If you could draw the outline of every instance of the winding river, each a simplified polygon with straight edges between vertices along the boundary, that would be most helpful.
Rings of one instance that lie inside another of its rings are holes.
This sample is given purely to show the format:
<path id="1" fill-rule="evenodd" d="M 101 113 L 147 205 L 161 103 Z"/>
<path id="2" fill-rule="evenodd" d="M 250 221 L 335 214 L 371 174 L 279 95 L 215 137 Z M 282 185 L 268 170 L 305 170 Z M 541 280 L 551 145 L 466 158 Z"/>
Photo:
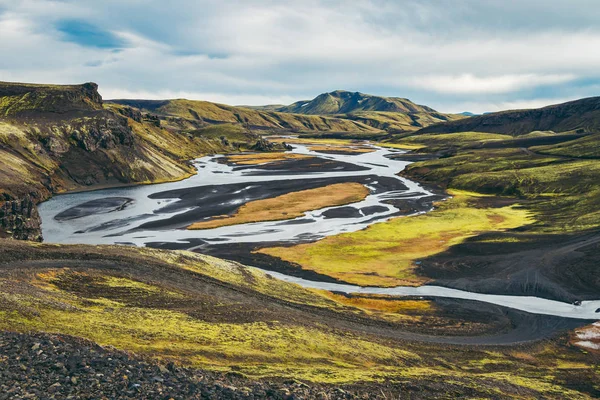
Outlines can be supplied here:
<path id="1" fill-rule="evenodd" d="M 193 161 L 198 173 L 192 177 L 179 182 L 118 188 L 59 195 L 40 205 L 43 235 L 47 243 L 122 244 L 203 251 L 206 247 L 250 243 L 293 243 L 311 241 L 344 232 L 356 231 L 398 215 L 408 215 L 428 211 L 435 195 L 416 183 L 397 175 L 409 162 L 390 158 L 399 151 L 371 145 L 374 151 L 366 153 L 338 154 L 316 152 L 304 145 L 294 145 L 292 152 L 312 157 L 307 160 L 285 162 L 274 168 L 263 165 L 240 166 L 227 164 L 222 156 L 207 156 Z M 184 229 L 190 223 L 230 213 L 245 202 L 338 182 L 360 182 L 370 189 L 370 194 L 362 201 L 349 205 L 325 208 L 308 212 L 294 220 L 251 223 L 194 231 Z M 600 301 L 587 301 L 578 306 L 536 297 L 481 294 L 435 286 L 382 288 L 364 287 L 305 279 L 267 270 L 272 276 L 307 287 L 349 293 L 444 297 L 479 301 L 507 307 L 531 313 L 581 319 L 600 319 Z"/>

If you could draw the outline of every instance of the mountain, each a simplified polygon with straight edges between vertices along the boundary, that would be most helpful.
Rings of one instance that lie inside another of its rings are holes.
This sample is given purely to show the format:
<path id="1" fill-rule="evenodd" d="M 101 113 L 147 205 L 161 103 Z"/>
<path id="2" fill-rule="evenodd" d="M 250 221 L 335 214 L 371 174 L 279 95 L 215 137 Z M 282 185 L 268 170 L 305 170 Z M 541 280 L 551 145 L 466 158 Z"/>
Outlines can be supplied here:
<path id="1" fill-rule="evenodd" d="M 308 115 L 334 115 L 339 118 L 347 119 L 390 132 L 403 132 L 414 131 L 423 127 L 442 122 L 455 120 L 464 117 L 460 115 L 440 113 L 429 107 L 416 104 L 405 98 L 376 96 L 355 92 L 337 90 L 329 93 L 324 93 L 311 100 L 299 101 L 288 106 L 281 107 L 275 110 L 281 112 L 294 113 Z"/>
<path id="2" fill-rule="evenodd" d="M 436 111 L 426 106 L 418 105 L 405 98 L 375 96 L 356 92 L 352 92 L 340 90 L 321 94 L 312 100 L 299 101 L 288 106 L 279 108 L 278 111 L 283 112 L 313 115 L 347 114 L 365 111 L 392 112 L 397 113 L 435 113 Z"/>
<path id="3" fill-rule="evenodd" d="M 185 118 L 208 124 L 233 123 L 242 124 L 252 129 L 293 132 L 342 132 L 365 133 L 376 133 L 380 130 L 357 121 L 353 121 L 332 116 L 303 115 L 232 106 L 202 101 L 179 99 L 155 101 L 151 100 L 140 100 L 121 99 L 110 101 L 111 103 L 125 105 L 156 114 L 162 117 L 174 117 Z"/>
<path id="4" fill-rule="evenodd" d="M 208 102 L 182 99 L 162 100 L 143 100 L 123 99 L 111 100 L 110 103 L 125 105 L 158 115 L 162 117 L 179 117 L 196 120 L 208 124 L 230 123 L 241 124 L 251 129 L 281 132 L 292 132 L 325 136 L 340 136 L 365 137 L 376 137 L 392 132 L 409 132 L 437 123 L 464 118 L 460 115 L 440 113 L 428 107 L 415 104 L 407 99 L 375 96 L 338 90 L 334 92 L 321 94 L 311 101 L 300 101 L 288 106 L 275 105 L 257 106 L 232 106 Z"/>
<path id="5" fill-rule="evenodd" d="M 444 133 L 467 132 L 471 131 L 507 134 L 514 136 L 524 135 L 536 131 L 567 132 L 577 130 L 596 132 L 600 130 L 600 97 L 592 97 L 537 109 L 515 110 L 491 113 L 460 120 L 428 126 L 418 131 L 418 133 Z"/>
<path id="6" fill-rule="evenodd" d="M 179 119 L 163 123 L 158 117 L 126 106 L 104 103 L 94 83 L 78 85 L 40 85 L 0 82 L 0 237 L 9 236 L 24 239 L 39 239 L 39 224 L 35 205 L 54 194 L 68 190 L 94 187 L 175 180 L 194 174 L 194 169 L 187 161 L 203 154 L 238 150 L 242 147 L 250 148 L 257 143 L 264 145 L 263 139 L 238 127 L 221 126 L 217 137 L 212 131 L 205 134 L 203 125 L 194 120 Z M 232 140 L 224 140 L 220 137 L 232 135 Z"/>

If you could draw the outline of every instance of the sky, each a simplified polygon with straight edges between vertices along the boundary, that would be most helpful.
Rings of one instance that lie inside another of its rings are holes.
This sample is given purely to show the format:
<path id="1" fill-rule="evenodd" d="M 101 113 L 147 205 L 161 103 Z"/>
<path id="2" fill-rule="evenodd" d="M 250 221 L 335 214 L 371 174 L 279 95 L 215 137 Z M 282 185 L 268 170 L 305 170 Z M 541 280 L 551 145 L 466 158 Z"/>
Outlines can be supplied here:
<path id="1" fill-rule="evenodd" d="M 96 82 L 104 99 L 125 98 L 165 99 L 178 98 L 205 100 L 237 105 L 287 104 L 339 89 L 386 96 L 404 97 L 444 112 L 487 112 L 508 109 L 537 107 L 600 94 L 600 8 L 597 0 L 306 0 L 299 1 L 243 0 L 0 0 L 0 80 L 41 83 L 71 83 Z"/>

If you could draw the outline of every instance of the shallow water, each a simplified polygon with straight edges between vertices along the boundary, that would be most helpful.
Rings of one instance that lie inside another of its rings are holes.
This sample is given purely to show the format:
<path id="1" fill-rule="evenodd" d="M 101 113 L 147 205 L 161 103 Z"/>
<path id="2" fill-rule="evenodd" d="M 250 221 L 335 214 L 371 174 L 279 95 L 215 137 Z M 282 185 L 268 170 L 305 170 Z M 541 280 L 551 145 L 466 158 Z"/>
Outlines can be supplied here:
<path id="1" fill-rule="evenodd" d="M 357 165 L 366 169 L 362 171 L 332 171 L 312 173 L 288 173 L 281 175 L 274 171 L 265 171 L 255 168 L 237 170 L 233 167 L 217 162 L 218 157 L 210 156 L 194 160 L 199 173 L 188 179 L 178 182 L 59 195 L 40 205 L 43 235 L 47 242 L 98 244 L 126 243 L 142 246 L 150 242 L 186 243 L 190 239 L 197 239 L 208 242 L 248 242 L 255 243 L 275 241 L 298 241 L 308 237 L 315 239 L 344 232 L 357 231 L 375 222 L 385 220 L 400 210 L 384 201 L 396 198 L 419 198 L 432 195 L 420 185 L 395 175 L 409 163 L 401 161 L 391 161 L 385 157 L 395 151 L 379 148 L 375 152 L 356 155 L 328 155 L 312 152 L 306 146 L 297 145 L 293 152 Z M 398 180 L 409 189 L 400 191 L 389 191 L 372 194 L 362 201 L 349 205 L 359 210 L 369 207 L 379 207 L 376 213 L 352 218 L 327 218 L 323 213 L 338 207 L 329 207 L 308 212 L 294 221 L 271 221 L 221 227 L 213 229 L 192 231 L 181 228 L 196 221 L 188 221 L 184 226 L 172 227 L 165 229 L 147 229 L 141 225 L 168 219 L 178 214 L 190 211 L 191 207 L 173 212 L 166 212 L 166 206 L 176 203 L 179 198 L 155 199 L 148 198 L 152 194 L 186 188 L 247 183 L 246 190 L 265 181 L 366 176 L 370 175 Z M 75 206 L 88 202 L 113 197 L 127 197 L 133 199 L 132 203 L 120 211 L 87 215 L 80 218 L 59 221 L 55 217 Z M 187 248 L 193 250 L 194 246 Z"/>
<path id="2" fill-rule="evenodd" d="M 375 147 L 375 152 L 352 155 L 316 153 L 301 145 L 295 145 L 294 153 L 312 155 L 324 159 L 353 164 L 363 168 L 359 171 L 332 171 L 295 173 L 291 171 L 267 171 L 254 167 L 239 169 L 217 162 L 219 156 L 208 156 L 193 161 L 199 173 L 188 179 L 177 182 L 59 195 L 40 205 L 39 211 L 43 221 L 42 228 L 45 241 L 55 243 L 108 244 L 123 243 L 143 246 L 149 243 L 175 243 L 192 251 L 201 246 L 197 243 L 226 243 L 295 242 L 309 239 L 313 240 L 340 233 L 360 230 L 373 223 L 386 220 L 399 213 L 399 209 L 385 201 L 393 199 L 417 199 L 433 195 L 418 184 L 396 175 L 410 162 L 389 159 L 385 157 L 399 151 Z M 252 199 L 245 199 L 243 193 L 264 182 L 325 178 L 357 177 L 376 176 L 369 186 L 372 192 L 365 200 L 349 205 L 325 208 L 308 212 L 292 221 L 275 221 L 244 224 L 197 231 L 186 230 L 185 226 L 195 221 L 191 220 L 181 224 L 159 224 L 177 215 L 192 212 L 194 207 L 201 207 L 202 203 L 177 209 L 178 196 L 160 195 L 167 198 L 149 198 L 153 194 L 176 190 L 194 188 L 198 192 L 215 185 L 242 184 L 241 188 L 233 192 L 237 197 L 222 206 L 236 206 Z M 588 301 L 579 306 L 530 296 L 508 296 L 481 294 L 435 286 L 382 288 L 366 288 L 350 285 L 311 281 L 274 272 L 266 271 L 275 277 L 307 287 L 341 292 L 413 296 L 434 296 L 481 301 L 537 314 L 583 319 L 600 319 L 595 310 L 600 308 L 600 301 Z M 87 213 L 80 218 L 57 220 L 56 216 L 78 205 L 111 197 L 128 198 L 133 200 L 127 207 L 110 212 Z M 406 186 L 406 190 L 376 190 L 377 179 L 394 179 Z M 352 216 L 327 218 L 324 212 L 350 206 L 359 211 Z M 367 207 L 379 207 L 370 215 L 360 212 Z"/>

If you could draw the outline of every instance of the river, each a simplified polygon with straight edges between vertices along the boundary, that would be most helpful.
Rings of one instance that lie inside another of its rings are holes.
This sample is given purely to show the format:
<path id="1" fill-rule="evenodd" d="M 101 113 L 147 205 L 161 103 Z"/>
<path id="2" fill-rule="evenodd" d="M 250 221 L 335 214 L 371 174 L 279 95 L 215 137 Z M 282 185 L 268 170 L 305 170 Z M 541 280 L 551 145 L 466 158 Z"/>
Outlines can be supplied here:
<path id="1" fill-rule="evenodd" d="M 435 195 L 420 185 L 397 175 L 409 162 L 389 158 L 399 150 L 371 146 L 374 151 L 366 153 L 344 154 L 332 154 L 312 151 L 308 146 L 294 145 L 293 153 L 314 157 L 308 161 L 286 162 L 279 168 L 268 168 L 263 165 L 237 166 L 223 162 L 223 156 L 206 156 L 193 161 L 198 173 L 192 177 L 181 181 L 154 185 L 145 185 L 57 195 L 39 207 L 45 241 L 53 243 L 105 244 L 122 244 L 203 251 L 209 246 L 225 248 L 230 244 L 303 242 L 317 240 L 327 236 L 363 229 L 371 224 L 384 221 L 394 216 L 427 212 Z M 310 211 L 292 220 L 251 223 L 192 231 L 184 228 L 191 223 L 232 212 L 245 202 L 271 197 L 299 190 L 355 180 L 370 188 L 370 194 L 362 201 L 353 204 Z M 580 306 L 534 297 L 481 294 L 435 286 L 383 288 L 365 288 L 337 283 L 323 282 L 267 271 L 275 277 L 307 287 L 350 293 L 366 293 L 396 295 L 445 297 L 480 301 L 533 313 L 580 319 L 600 319 L 595 310 L 600 308 L 600 301 L 585 301 Z"/>

